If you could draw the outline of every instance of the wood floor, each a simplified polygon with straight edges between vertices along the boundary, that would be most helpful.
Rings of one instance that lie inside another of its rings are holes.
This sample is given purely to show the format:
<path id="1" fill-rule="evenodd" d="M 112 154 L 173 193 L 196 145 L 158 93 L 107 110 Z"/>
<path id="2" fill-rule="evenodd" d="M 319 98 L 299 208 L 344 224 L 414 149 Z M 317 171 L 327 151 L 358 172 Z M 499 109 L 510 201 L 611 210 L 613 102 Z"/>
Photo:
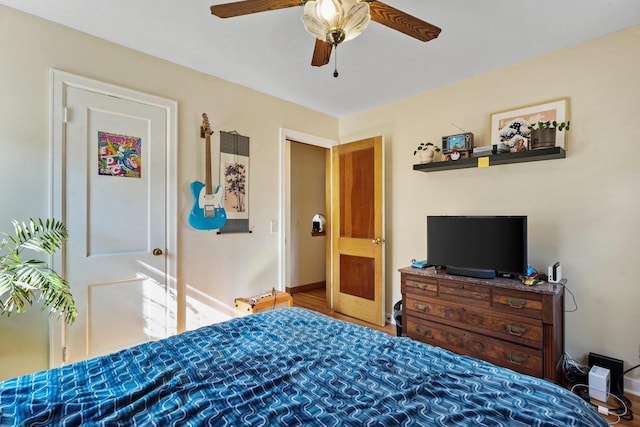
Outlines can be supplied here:
<path id="1" fill-rule="evenodd" d="M 396 328 L 395 324 L 387 323 L 385 327 L 381 327 L 377 325 L 372 324 L 335 312 L 327 307 L 325 293 L 325 289 L 315 289 L 308 291 L 292 294 L 293 304 L 296 307 L 300 307 L 310 309 L 340 320 L 346 321 L 373 328 L 387 333 L 391 335 L 396 335 Z"/>
<path id="2" fill-rule="evenodd" d="M 315 289 L 309 291 L 301 292 L 292 294 L 293 301 L 293 305 L 297 307 L 301 307 L 317 311 L 334 318 L 370 327 L 382 331 L 391 335 L 396 335 L 396 328 L 395 324 L 388 324 L 384 327 L 377 326 L 348 316 L 343 315 L 327 308 L 325 293 L 325 289 Z M 631 426 L 640 427 L 640 397 L 632 395 L 627 395 L 632 404 L 631 409 L 637 411 L 637 414 L 632 421 L 622 420 L 616 425 L 623 426 Z M 617 419 L 611 415 L 605 419 L 610 423 L 614 423 Z M 612 398 L 610 404 L 615 404 Z"/>

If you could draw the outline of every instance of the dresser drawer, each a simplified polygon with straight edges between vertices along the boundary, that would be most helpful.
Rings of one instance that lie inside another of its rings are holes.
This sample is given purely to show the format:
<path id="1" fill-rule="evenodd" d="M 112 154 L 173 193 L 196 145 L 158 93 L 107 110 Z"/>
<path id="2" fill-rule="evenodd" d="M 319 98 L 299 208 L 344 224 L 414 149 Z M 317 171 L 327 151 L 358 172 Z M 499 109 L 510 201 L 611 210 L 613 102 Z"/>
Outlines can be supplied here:
<path id="1" fill-rule="evenodd" d="M 531 292 L 520 292 L 503 289 L 494 289 L 492 296 L 492 303 L 493 309 L 503 312 L 515 314 L 536 319 L 543 319 L 543 310 L 542 295 Z"/>
<path id="2" fill-rule="evenodd" d="M 486 308 L 490 307 L 491 289 L 482 285 L 475 285 L 470 283 L 445 280 L 440 280 L 439 285 L 439 296 L 440 298 Z"/>
<path id="3" fill-rule="evenodd" d="M 543 348 L 543 329 L 541 321 L 520 316 L 516 316 L 494 311 L 478 309 L 460 304 L 436 299 L 420 298 L 407 295 L 406 300 L 408 313 L 422 318 L 469 330 L 519 344 L 527 345 L 536 348 Z"/>
<path id="4" fill-rule="evenodd" d="M 420 295 L 429 295 L 433 296 L 437 295 L 438 291 L 438 283 L 437 279 L 423 278 L 418 278 L 410 276 L 405 276 L 403 283 L 403 293 L 415 294 Z"/>
<path id="5" fill-rule="evenodd" d="M 539 377 L 543 376 L 543 351 L 506 342 L 469 331 L 459 329 L 420 318 L 408 317 L 406 330 L 409 337 L 462 354 L 482 359 L 497 365 L 505 367 L 523 373 Z"/>

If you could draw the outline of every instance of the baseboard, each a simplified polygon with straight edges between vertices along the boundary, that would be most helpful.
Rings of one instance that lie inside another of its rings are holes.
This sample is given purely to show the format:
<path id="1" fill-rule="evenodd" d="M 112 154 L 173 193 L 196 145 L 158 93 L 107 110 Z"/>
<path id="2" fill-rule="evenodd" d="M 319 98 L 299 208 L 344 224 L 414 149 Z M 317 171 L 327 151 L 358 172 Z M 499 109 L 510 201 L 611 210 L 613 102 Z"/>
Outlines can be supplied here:
<path id="1" fill-rule="evenodd" d="M 631 378 L 625 377 L 624 382 L 624 390 L 625 394 L 632 394 L 636 396 L 640 396 L 640 378 Z"/>
<path id="2" fill-rule="evenodd" d="M 293 295 L 294 293 L 299 292 L 305 292 L 316 289 L 322 288 L 326 288 L 326 281 L 322 281 L 320 282 L 312 283 L 308 284 L 290 287 L 290 286 L 285 287 L 285 291 L 288 293 Z"/>

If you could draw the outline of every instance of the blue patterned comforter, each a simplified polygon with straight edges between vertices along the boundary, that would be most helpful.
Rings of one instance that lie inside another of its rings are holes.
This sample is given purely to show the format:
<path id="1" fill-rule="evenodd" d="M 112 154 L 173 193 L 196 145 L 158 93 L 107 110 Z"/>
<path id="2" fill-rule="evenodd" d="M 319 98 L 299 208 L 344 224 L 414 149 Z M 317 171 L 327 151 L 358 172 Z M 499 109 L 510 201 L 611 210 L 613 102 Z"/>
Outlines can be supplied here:
<path id="1" fill-rule="evenodd" d="M 462 356 L 406 338 L 393 337 L 371 329 L 339 321 L 301 308 L 288 308 L 232 320 L 90 360 L 0 382 L 0 425 L 111 426 L 147 425 L 152 426 L 397 426 L 607 426 L 602 418 L 577 396 L 546 381 L 526 376 L 471 358 Z"/>

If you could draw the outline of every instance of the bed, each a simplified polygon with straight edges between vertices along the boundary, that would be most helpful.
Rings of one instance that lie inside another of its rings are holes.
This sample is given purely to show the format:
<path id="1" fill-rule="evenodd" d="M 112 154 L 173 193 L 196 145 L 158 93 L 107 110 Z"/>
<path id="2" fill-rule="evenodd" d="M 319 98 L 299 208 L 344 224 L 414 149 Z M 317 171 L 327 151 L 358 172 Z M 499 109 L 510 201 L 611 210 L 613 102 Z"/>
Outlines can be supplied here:
<path id="1" fill-rule="evenodd" d="M 301 308 L 286 308 L 230 320 L 93 359 L 0 382 L 0 425 L 41 426 L 115 425 L 184 426 L 430 426 L 607 426 L 606 422 L 585 402 L 569 391 L 548 382 L 406 338 L 391 336 L 366 327 L 344 322 Z"/>

